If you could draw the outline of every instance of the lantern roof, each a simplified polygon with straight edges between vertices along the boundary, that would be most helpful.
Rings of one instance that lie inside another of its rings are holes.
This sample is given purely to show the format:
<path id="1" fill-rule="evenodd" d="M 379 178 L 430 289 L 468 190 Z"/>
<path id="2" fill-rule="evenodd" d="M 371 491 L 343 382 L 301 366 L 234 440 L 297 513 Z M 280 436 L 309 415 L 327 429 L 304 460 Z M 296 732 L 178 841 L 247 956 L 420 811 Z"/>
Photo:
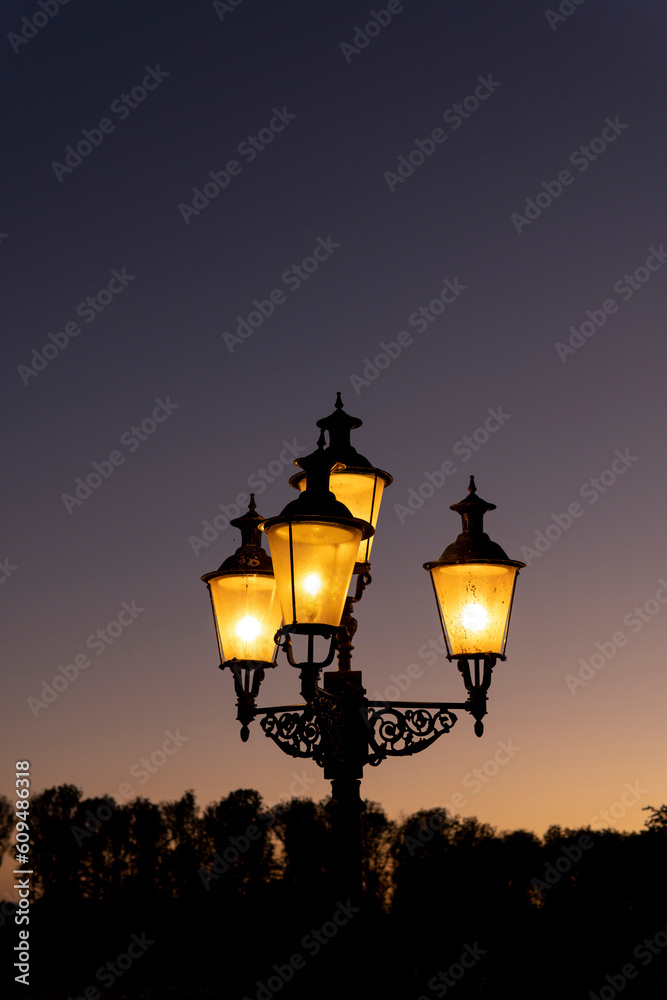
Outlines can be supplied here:
<path id="1" fill-rule="evenodd" d="M 217 571 L 205 575 L 202 580 L 206 581 L 211 578 L 222 574 L 227 575 L 247 573 L 273 575 L 273 570 L 271 557 L 261 545 L 261 531 L 260 526 L 265 519 L 256 512 L 256 506 L 253 493 L 251 493 L 247 512 L 241 516 L 230 521 L 230 525 L 241 530 L 241 545 L 232 555 L 225 559 Z"/>
<path id="2" fill-rule="evenodd" d="M 337 392 L 334 411 L 328 416 L 320 419 L 315 423 L 322 433 L 327 432 L 329 436 L 329 442 L 326 453 L 329 458 L 333 471 L 343 471 L 342 465 L 348 472 L 366 471 L 374 473 L 382 477 L 388 486 L 392 481 L 391 475 L 374 467 L 368 459 L 357 451 L 350 441 L 351 431 L 362 426 L 363 420 L 348 414 L 344 411 L 340 392 Z M 290 480 L 290 485 L 298 489 L 306 471 L 295 474 Z M 294 464 L 305 470 L 303 460 L 297 459 Z M 342 468 L 334 469 L 334 463 L 340 463 Z"/>
<path id="3" fill-rule="evenodd" d="M 521 567 L 526 564 L 510 560 L 501 546 L 491 540 L 489 536 L 483 529 L 483 518 L 487 512 L 496 509 L 496 505 L 485 500 L 478 496 L 474 477 L 471 474 L 467 497 L 449 507 L 461 515 L 463 529 L 456 539 L 445 550 L 438 561 L 425 564 L 425 569 L 440 564 L 481 563 L 487 562 L 502 563 Z"/>
<path id="4" fill-rule="evenodd" d="M 331 457 L 351 468 L 374 468 L 369 460 L 358 452 L 351 443 L 350 438 L 352 431 L 362 426 L 363 422 L 360 418 L 351 416 L 344 411 L 340 392 L 337 393 L 334 411 L 328 416 L 320 419 L 315 423 L 319 428 L 329 433 L 329 443 L 328 452 Z"/>
<path id="5" fill-rule="evenodd" d="M 319 436 L 317 450 L 298 460 L 307 478 L 307 485 L 297 498 L 286 505 L 278 517 L 267 519 L 262 526 L 262 531 L 280 520 L 310 520 L 314 517 L 322 521 L 345 522 L 362 527 L 362 537 L 367 538 L 375 532 L 371 524 L 354 517 L 346 505 L 339 501 L 329 487 L 329 478 L 331 471 L 342 471 L 345 467 L 343 463 L 331 459 L 328 449 L 324 449 L 324 430 Z"/>

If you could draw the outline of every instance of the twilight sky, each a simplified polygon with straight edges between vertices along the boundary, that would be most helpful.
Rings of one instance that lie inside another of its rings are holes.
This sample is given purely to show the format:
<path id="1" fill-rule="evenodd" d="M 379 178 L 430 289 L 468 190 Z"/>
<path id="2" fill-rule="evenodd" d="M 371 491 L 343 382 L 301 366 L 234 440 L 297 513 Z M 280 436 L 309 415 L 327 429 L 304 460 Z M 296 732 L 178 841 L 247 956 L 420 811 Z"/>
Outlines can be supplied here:
<path id="1" fill-rule="evenodd" d="M 640 829 L 644 806 L 667 802 L 664 650 L 667 631 L 665 400 L 667 273 L 665 202 L 665 9 L 649 0 L 557 4 L 447 0 L 275 4 L 266 1 L 68 4 L 43 17 L 38 4 L 7 0 L 2 8 L 4 127 L 0 261 L 4 273 L 2 601 L 5 605 L 2 790 L 12 792 L 14 759 L 30 759 L 35 789 L 72 781 L 87 794 L 174 799 L 192 787 L 203 805 L 239 787 L 256 787 L 270 804 L 293 793 L 322 798 L 330 789 L 315 765 L 286 758 L 254 725 L 248 745 L 239 742 L 231 675 L 220 670 L 203 573 L 214 570 L 240 543 L 224 512 L 253 487 L 261 515 L 272 516 L 297 495 L 287 486 L 294 457 L 315 447 L 317 419 L 330 413 L 339 390 L 347 411 L 365 421 L 353 442 L 373 463 L 391 473 L 373 551 L 373 583 L 359 608 L 354 661 L 373 697 L 463 701 L 460 675 L 442 653 L 438 615 L 423 562 L 438 558 L 460 527 L 449 505 L 462 499 L 472 472 L 482 497 L 497 504 L 485 526 L 511 557 L 528 563 L 518 582 L 506 662 L 495 669 L 484 739 L 476 740 L 469 716 L 425 753 L 367 770 L 362 792 L 394 816 L 448 804 L 504 829 L 526 827 L 541 835 L 551 823 Z M 262 689 L 262 705 L 298 701 L 298 678 L 282 655 Z M 57 676 L 60 690 L 49 704 L 43 694 Z"/>

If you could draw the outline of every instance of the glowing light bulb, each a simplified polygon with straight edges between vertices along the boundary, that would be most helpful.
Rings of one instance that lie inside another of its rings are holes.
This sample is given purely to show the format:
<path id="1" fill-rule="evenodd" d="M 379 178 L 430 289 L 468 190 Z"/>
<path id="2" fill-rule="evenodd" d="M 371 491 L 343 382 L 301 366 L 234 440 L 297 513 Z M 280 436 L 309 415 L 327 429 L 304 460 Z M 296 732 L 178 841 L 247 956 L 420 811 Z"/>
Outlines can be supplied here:
<path id="1" fill-rule="evenodd" d="M 482 631 L 488 623 L 488 615 L 485 609 L 480 605 L 475 603 L 471 603 L 462 608 L 461 617 L 464 627 L 469 630 L 475 632 Z"/>
<path id="2" fill-rule="evenodd" d="M 237 623 L 236 630 L 239 637 L 246 641 L 251 641 L 257 638 L 261 630 L 261 624 L 254 616 L 247 616 Z"/>
<path id="3" fill-rule="evenodd" d="M 303 586 L 307 593 L 311 595 L 316 595 L 321 588 L 321 580 L 317 574 L 311 574 L 304 579 Z"/>

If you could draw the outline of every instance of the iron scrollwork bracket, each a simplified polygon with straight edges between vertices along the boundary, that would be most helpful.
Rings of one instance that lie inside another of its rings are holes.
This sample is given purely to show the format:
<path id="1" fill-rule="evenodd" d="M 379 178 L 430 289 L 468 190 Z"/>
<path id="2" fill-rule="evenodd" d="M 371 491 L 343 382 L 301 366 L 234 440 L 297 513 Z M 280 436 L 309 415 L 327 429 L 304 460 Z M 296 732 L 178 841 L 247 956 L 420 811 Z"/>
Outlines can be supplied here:
<path id="1" fill-rule="evenodd" d="M 257 710 L 262 716 L 260 724 L 265 735 L 273 740 L 283 752 L 291 756 L 318 760 L 321 741 L 321 733 L 317 717 L 309 706 L 287 706 L 289 707 Z"/>
<path id="2" fill-rule="evenodd" d="M 368 763 L 373 766 L 378 766 L 387 756 L 407 756 L 420 752 L 430 746 L 441 736 L 449 732 L 458 719 L 452 708 L 467 709 L 465 704 L 448 705 L 444 704 L 429 704 L 407 703 L 392 705 L 391 703 L 370 701 L 367 707 L 367 723 L 369 731 L 369 752 Z"/>
<path id="3" fill-rule="evenodd" d="M 463 703 L 434 703 L 370 701 L 363 697 L 360 681 L 347 692 L 344 684 L 332 682 L 337 678 L 339 682 L 355 676 L 351 673 L 340 672 L 329 676 L 329 685 L 334 691 L 323 690 L 317 683 L 318 667 L 302 670 L 303 689 L 308 704 L 256 710 L 263 730 L 284 752 L 294 757 L 309 757 L 330 773 L 367 764 L 376 766 L 389 756 L 411 756 L 427 748 L 443 735 L 451 731 L 458 719 L 455 711 L 469 712 L 475 720 L 475 734 L 480 737 L 483 732 L 483 718 L 486 713 L 487 698 L 495 657 L 486 655 L 473 658 L 472 668 L 467 659 L 459 658 L 458 663 L 469 697 Z"/>
<path id="4" fill-rule="evenodd" d="M 257 714 L 262 715 L 260 725 L 265 735 L 273 740 L 289 756 L 313 759 L 318 765 L 324 768 L 332 754 L 332 745 L 337 743 L 339 723 L 336 699 L 316 686 L 307 704 L 295 706 L 283 706 L 257 710 Z"/>

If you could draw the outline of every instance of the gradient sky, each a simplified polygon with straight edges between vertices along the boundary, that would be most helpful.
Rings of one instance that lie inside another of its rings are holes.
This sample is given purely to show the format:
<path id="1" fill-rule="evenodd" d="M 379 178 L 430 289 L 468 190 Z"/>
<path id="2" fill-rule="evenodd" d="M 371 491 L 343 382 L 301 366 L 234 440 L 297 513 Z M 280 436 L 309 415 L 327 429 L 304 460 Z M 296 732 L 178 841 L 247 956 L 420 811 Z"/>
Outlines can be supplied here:
<path id="1" fill-rule="evenodd" d="M 220 672 L 207 592 L 200 580 L 240 544 L 234 528 L 197 547 L 205 525 L 270 466 L 274 481 L 256 490 L 259 513 L 274 516 L 292 498 L 284 442 L 312 451 L 317 419 L 330 413 L 338 390 L 348 412 L 365 421 L 353 443 L 391 475 L 373 550 L 373 582 L 359 609 L 354 659 L 371 697 L 391 697 L 393 680 L 415 662 L 421 670 L 401 698 L 463 701 L 457 668 L 425 649 L 441 632 L 424 562 L 438 557 L 460 528 L 448 505 L 463 499 L 472 472 L 482 497 L 497 504 L 485 526 L 511 557 L 530 563 L 519 576 L 506 662 L 495 669 L 484 739 L 476 739 L 468 716 L 426 753 L 367 770 L 362 792 L 394 816 L 458 800 L 460 811 L 505 829 L 592 825 L 640 829 L 644 806 L 667 802 L 664 655 L 667 607 L 654 598 L 667 578 L 664 372 L 666 290 L 664 8 L 650 1 L 589 0 L 558 21 L 539 2 L 406 1 L 358 53 L 348 47 L 381 4 L 244 1 L 229 9 L 207 2 L 66 4 L 24 44 L 10 41 L 38 5 L 9 0 L 2 5 L 4 141 L 0 254 L 4 276 L 2 601 L 5 607 L 2 790 L 11 795 L 14 759 L 30 759 L 35 789 L 72 781 L 88 795 L 117 794 L 122 785 L 154 800 L 176 798 L 192 787 L 202 805 L 240 787 L 257 788 L 269 803 L 298 792 L 321 799 L 330 789 L 314 764 L 285 757 L 254 725 L 248 745 L 240 743 L 230 674 Z M 262 705 L 298 701 L 298 677 L 282 657 L 262 689 Z M 55 700 L 35 714 L 29 700 L 81 653 L 91 661 Z M 86 641 L 120 615 L 123 602 L 142 609 L 99 656 Z M 278 305 L 250 337 L 233 344 L 239 322 L 276 289 Z M 114 452 L 113 472 L 81 504 L 62 499 Z M 457 470 L 409 516 L 401 508 L 449 458 Z M 234 159 L 227 185 L 195 215 L 182 207 Z M 439 295 L 447 278 L 460 292 L 431 323 L 413 315 Z M 169 731 L 184 741 L 151 775 L 136 766 L 161 747 Z M 375 377 L 364 366 L 404 331 L 402 353 Z M 85 130 L 99 143 L 67 172 L 58 167 Z M 172 412 L 141 442 L 130 429 L 153 415 L 160 399 Z M 422 162 L 399 183 L 391 175 L 438 128 Z M 293 267 L 327 244 L 326 259 L 296 287 Z M 36 351 L 79 329 L 37 373 Z M 272 122 L 281 128 L 264 148 L 241 145 Z M 567 683 L 597 652 L 599 669 L 577 687 Z M 455 111 L 478 87 L 485 98 L 463 118 Z M 500 768 L 491 764 L 501 742 L 518 748 Z M 484 437 L 489 410 L 503 413 L 502 425 Z"/>

